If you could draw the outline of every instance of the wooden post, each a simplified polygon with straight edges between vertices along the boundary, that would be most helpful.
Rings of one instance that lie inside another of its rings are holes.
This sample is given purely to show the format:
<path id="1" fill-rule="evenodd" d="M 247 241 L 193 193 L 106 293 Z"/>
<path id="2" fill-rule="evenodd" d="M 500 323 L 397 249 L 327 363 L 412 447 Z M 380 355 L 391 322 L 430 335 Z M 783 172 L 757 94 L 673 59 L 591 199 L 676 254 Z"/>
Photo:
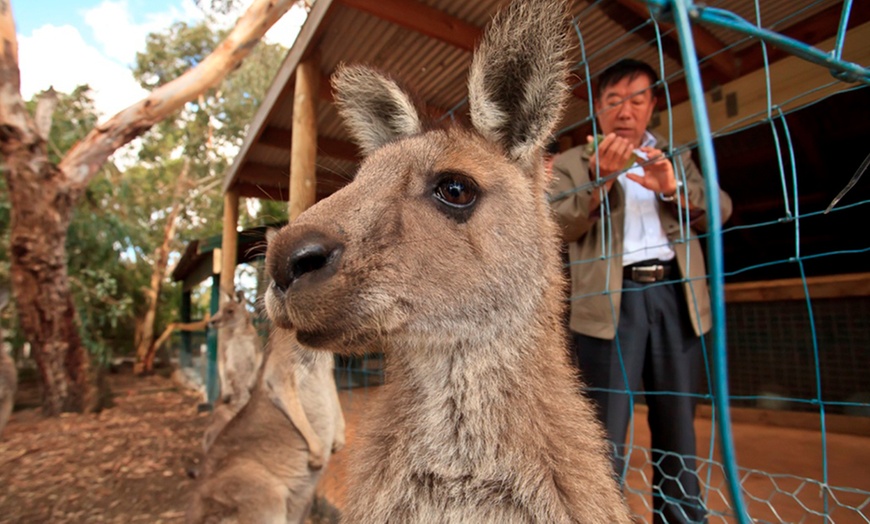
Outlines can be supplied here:
<path id="1" fill-rule="evenodd" d="M 234 276 L 237 260 L 238 242 L 239 196 L 237 190 L 233 189 L 229 189 L 224 196 L 224 211 L 221 250 L 222 254 L 220 277 L 220 288 L 231 296 L 235 295 Z"/>
<path id="2" fill-rule="evenodd" d="M 317 103 L 320 73 L 318 57 L 314 56 L 298 64 L 296 71 L 291 147 L 289 221 L 292 221 L 316 201 Z"/>

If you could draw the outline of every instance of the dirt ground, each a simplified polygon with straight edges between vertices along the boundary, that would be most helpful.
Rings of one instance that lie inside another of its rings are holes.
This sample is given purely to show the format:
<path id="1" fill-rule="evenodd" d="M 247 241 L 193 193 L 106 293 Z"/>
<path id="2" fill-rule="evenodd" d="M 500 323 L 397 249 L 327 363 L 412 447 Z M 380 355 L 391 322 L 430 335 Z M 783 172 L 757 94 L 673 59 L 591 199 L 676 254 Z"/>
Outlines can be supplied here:
<path id="1" fill-rule="evenodd" d="M 0 448 L 0 523 L 152 522 L 156 523 L 183 522 L 184 510 L 193 481 L 187 476 L 187 468 L 196 464 L 199 459 L 201 437 L 209 415 L 196 413 L 200 398 L 194 393 L 180 390 L 168 379 L 157 376 L 137 379 L 128 374 L 109 374 L 108 381 L 114 396 L 114 406 L 92 415 L 65 414 L 58 418 L 44 419 L 35 408 L 16 411 L 6 428 Z M 33 396 L 32 386 L 22 385 L 19 399 Z"/>
<path id="2" fill-rule="evenodd" d="M 193 483 L 186 471 L 199 463 L 201 435 L 207 425 L 209 415 L 196 412 L 200 396 L 180 389 L 171 380 L 157 376 L 139 379 L 123 374 L 108 376 L 115 406 L 93 415 L 69 415 L 46 420 L 33 407 L 15 412 L 0 442 L 0 523 L 28 523 L 131 522 L 167 523 L 184 522 L 184 512 Z M 823 508 L 819 488 L 804 478 L 821 478 L 821 445 L 819 432 L 748 424 L 735 424 L 734 432 L 740 466 L 765 473 L 743 472 L 742 485 L 750 493 L 749 510 L 756 522 L 826 522 L 807 510 Z M 829 485 L 853 490 L 831 490 L 832 523 L 869 522 L 870 509 L 850 510 L 846 506 L 870 505 L 865 492 L 870 491 L 870 438 L 831 433 L 827 434 Z M 363 389 L 343 390 L 340 395 L 347 419 L 347 447 L 332 457 L 319 488 L 319 494 L 340 510 L 345 501 L 344 479 L 347 457 L 356 452 L 354 434 L 358 422 L 365 414 L 370 398 Z M 650 466 L 643 452 L 632 454 L 628 498 L 638 522 L 652 522 L 648 507 Z M 720 468 L 701 466 L 701 476 L 710 488 L 711 523 L 735 521 L 725 516 L 727 493 Z M 709 456 L 711 421 L 698 419 L 699 456 Z M 649 437 L 640 412 L 634 433 L 636 446 L 649 446 Z M 22 397 L 34 394 L 23 390 Z"/>

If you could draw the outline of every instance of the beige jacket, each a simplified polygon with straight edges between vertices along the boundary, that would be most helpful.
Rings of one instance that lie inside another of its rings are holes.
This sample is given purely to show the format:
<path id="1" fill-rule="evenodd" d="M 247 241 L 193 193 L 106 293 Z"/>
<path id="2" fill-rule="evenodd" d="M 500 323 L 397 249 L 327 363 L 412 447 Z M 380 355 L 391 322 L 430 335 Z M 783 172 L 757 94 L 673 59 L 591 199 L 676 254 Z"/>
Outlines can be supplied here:
<path id="1" fill-rule="evenodd" d="M 609 193 L 609 212 L 605 202 L 590 212 L 589 203 L 594 190 L 590 182 L 589 159 L 583 145 L 567 151 L 556 158 L 553 165 L 552 205 L 566 243 L 570 260 L 571 300 L 570 328 L 578 333 L 602 339 L 613 339 L 619 318 L 622 283 L 622 254 L 624 214 L 624 193 L 620 183 L 614 183 Z M 688 227 L 686 212 L 673 203 L 659 202 L 659 215 L 662 226 L 674 250 L 681 273 L 686 280 L 683 285 L 693 327 L 697 336 L 706 333 L 711 327 L 710 303 L 705 264 L 697 234 L 706 232 L 706 203 L 704 183 L 700 172 L 691 159 L 690 152 L 681 154 L 682 162 L 675 162 L 675 174 L 681 181 L 683 170 L 691 209 Z M 730 197 L 720 189 L 720 208 L 723 222 L 729 219 L 732 208 Z M 667 143 L 657 135 L 656 148 L 667 151 Z"/>

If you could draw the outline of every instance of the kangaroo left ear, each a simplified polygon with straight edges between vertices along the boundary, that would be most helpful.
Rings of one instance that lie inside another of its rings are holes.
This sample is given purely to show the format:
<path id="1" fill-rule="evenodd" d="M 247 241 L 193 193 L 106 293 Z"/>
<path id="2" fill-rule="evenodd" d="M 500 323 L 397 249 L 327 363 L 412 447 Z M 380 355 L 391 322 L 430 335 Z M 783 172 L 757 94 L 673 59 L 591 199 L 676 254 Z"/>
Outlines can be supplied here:
<path id="1" fill-rule="evenodd" d="M 528 166 L 542 154 L 544 144 L 558 123 L 567 97 L 568 51 L 570 45 L 566 4 L 564 0 L 539 0 L 521 2 L 515 1 L 494 18 L 473 58 L 469 78 L 469 104 L 472 123 L 476 130 L 490 141 L 500 144 L 512 159 Z"/>

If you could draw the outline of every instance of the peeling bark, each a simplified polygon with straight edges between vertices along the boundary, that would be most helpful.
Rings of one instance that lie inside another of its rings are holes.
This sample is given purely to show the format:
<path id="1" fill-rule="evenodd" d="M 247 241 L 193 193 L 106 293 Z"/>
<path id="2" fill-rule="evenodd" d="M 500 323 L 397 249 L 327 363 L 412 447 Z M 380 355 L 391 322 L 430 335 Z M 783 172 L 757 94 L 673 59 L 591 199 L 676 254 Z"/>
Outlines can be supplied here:
<path id="1" fill-rule="evenodd" d="M 96 408 L 98 396 L 87 353 L 79 334 L 80 324 L 70 291 L 65 242 L 73 211 L 85 188 L 113 152 L 215 85 L 239 65 L 269 28 L 294 4 L 295 0 L 255 0 L 220 46 L 197 66 L 178 78 L 156 89 L 144 99 L 124 110 L 93 130 L 66 154 L 58 166 L 50 164 L 46 152 L 45 129 L 50 129 L 50 100 L 44 102 L 36 120 L 29 115 L 21 98 L 17 43 L 13 14 L 8 0 L 0 0 L 0 150 L 11 203 L 11 268 L 13 289 L 22 328 L 31 345 L 43 379 L 45 413 L 52 415 L 65 411 L 89 411 Z"/>
<path id="2" fill-rule="evenodd" d="M 5 171 L 11 205 L 10 257 L 12 282 L 22 329 L 27 335 L 42 378 L 44 395 L 43 407 L 46 414 L 53 415 L 67 411 L 92 411 L 98 407 L 98 391 L 92 376 L 88 353 L 79 335 L 80 322 L 70 292 L 65 245 L 66 235 L 78 195 L 67 186 L 58 168 L 47 161 L 44 142 L 33 144 L 11 143 L 5 140 L 0 142 L 6 166 Z"/>

